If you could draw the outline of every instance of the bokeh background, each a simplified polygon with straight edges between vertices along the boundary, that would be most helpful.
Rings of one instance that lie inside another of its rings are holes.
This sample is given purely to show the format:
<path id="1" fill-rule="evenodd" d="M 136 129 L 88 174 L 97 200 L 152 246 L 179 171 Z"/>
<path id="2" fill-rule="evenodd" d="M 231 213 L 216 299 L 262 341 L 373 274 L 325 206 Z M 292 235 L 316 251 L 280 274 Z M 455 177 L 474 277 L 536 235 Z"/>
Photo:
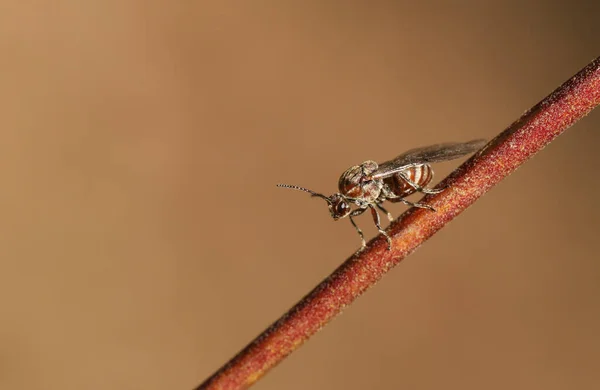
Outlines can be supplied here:
<path id="1" fill-rule="evenodd" d="M 600 54 L 599 1 L 420 2 L 377 1 L 147 1 L 133 0 L 34 2 L 7 0 L 0 5 L 0 308 L 0 388 L 5 389 L 190 389 L 201 382 L 333 270 L 360 245 L 348 221 L 333 223 L 323 202 L 300 193 L 274 187 L 279 182 L 302 185 L 328 194 L 335 191 L 340 172 L 367 159 L 386 160 L 409 148 L 440 142 L 494 137 L 521 114 Z M 600 112 L 593 112 L 460 216 L 255 386 L 259 389 L 537 389 L 593 388 L 600 385 L 600 298 L 599 225 Z M 376 232 L 368 216 L 358 221 L 370 237 Z M 438 165 L 437 180 L 449 172 L 458 162 Z M 391 211 L 398 216 L 405 207 L 393 204 Z"/>

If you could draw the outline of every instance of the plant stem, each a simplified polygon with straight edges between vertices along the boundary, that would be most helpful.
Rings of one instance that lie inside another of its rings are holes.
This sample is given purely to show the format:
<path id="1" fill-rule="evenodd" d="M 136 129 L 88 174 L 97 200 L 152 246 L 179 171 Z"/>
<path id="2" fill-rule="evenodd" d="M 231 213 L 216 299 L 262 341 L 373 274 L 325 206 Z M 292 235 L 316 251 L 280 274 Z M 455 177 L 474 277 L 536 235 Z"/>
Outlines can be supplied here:
<path id="1" fill-rule="evenodd" d="M 439 194 L 427 196 L 420 202 L 435 207 L 435 212 L 423 209 L 410 209 L 386 229 L 393 242 L 391 250 L 387 250 L 387 241 L 381 234 L 373 239 L 364 250 L 353 255 L 290 310 L 196 389 L 240 389 L 247 388 L 319 330 L 396 265 L 440 229 L 518 167 L 600 103 L 600 56 L 531 109 L 439 184 L 448 188 Z"/>

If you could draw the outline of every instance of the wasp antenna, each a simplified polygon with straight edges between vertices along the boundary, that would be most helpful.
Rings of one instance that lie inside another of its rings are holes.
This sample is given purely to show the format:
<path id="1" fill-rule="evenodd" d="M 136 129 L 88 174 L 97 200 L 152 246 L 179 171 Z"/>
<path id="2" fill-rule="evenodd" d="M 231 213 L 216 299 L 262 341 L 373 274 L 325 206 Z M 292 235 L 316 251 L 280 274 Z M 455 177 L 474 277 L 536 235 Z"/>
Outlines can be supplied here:
<path id="1" fill-rule="evenodd" d="M 284 184 L 278 184 L 275 186 L 279 187 L 292 189 L 301 191 L 309 193 L 313 196 L 319 197 L 324 199 L 329 202 L 329 198 L 322 194 L 318 193 L 315 192 L 306 188 L 294 185 Z"/>

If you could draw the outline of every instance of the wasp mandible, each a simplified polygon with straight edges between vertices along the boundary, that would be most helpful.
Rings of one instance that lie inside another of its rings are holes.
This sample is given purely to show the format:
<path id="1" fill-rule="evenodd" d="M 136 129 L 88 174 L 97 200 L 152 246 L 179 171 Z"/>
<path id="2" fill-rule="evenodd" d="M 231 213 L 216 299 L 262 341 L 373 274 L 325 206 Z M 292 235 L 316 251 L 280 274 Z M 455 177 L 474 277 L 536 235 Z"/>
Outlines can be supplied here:
<path id="1" fill-rule="evenodd" d="M 446 161 L 455 159 L 477 151 L 485 145 L 485 140 L 479 139 L 463 143 L 444 143 L 408 150 L 391 160 L 379 164 L 371 160 L 366 161 L 359 165 L 351 167 L 341 175 L 338 184 L 339 192 L 328 197 L 324 195 L 305 188 L 293 185 L 280 184 L 276 186 L 308 192 L 314 197 L 323 198 L 328 204 L 330 213 L 334 220 L 348 217 L 361 238 L 362 248 L 366 246 L 364 235 L 353 218 L 369 209 L 377 229 L 388 239 L 388 249 L 391 249 L 391 239 L 381 226 L 379 215 L 376 208 L 385 213 L 391 222 L 392 216 L 381 204 L 386 201 L 394 203 L 400 202 L 412 207 L 424 208 L 435 211 L 431 206 L 408 201 L 404 198 L 416 192 L 427 194 L 436 194 L 441 192 L 446 188 L 434 189 L 425 187 L 434 179 L 431 163 Z M 358 206 L 353 211 L 352 205 Z"/>

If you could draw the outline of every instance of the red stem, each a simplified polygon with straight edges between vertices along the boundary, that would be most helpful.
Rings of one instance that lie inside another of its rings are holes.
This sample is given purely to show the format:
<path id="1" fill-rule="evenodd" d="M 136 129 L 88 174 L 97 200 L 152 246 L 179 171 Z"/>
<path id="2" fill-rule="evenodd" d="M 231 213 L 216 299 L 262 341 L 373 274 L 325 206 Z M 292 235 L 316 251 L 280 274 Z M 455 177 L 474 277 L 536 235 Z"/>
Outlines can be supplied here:
<path id="1" fill-rule="evenodd" d="M 449 187 L 439 194 L 425 197 L 421 202 L 433 206 L 437 212 L 411 208 L 389 227 L 387 231 L 393 241 L 392 249 L 388 251 L 386 239 L 380 235 L 373 239 L 365 250 L 352 256 L 290 310 L 196 389 L 238 389 L 247 388 L 319 330 L 343 309 L 379 280 L 383 275 L 416 249 L 425 241 L 490 189 L 600 103 L 600 56 L 526 113 L 443 181 L 440 186 Z"/>

